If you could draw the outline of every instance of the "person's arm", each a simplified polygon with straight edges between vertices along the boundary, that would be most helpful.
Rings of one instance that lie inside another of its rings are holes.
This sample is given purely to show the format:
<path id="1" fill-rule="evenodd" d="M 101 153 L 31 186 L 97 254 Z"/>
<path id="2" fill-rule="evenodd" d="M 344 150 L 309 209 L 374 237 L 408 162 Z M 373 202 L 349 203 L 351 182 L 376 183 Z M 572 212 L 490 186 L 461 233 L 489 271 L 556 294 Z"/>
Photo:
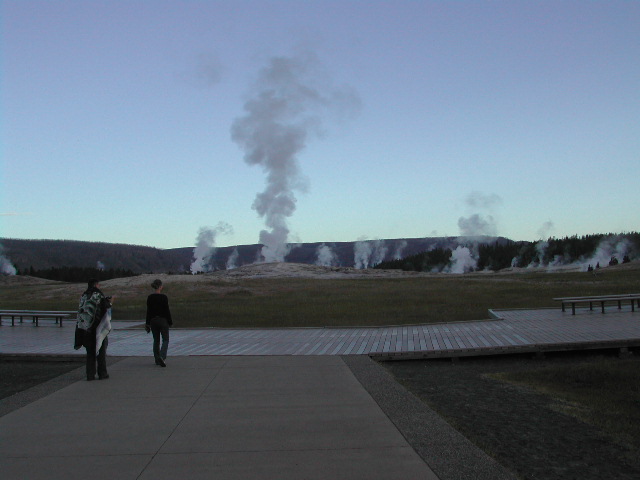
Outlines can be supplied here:
<path id="1" fill-rule="evenodd" d="M 152 305 L 151 296 L 148 296 L 147 301 L 146 320 L 146 325 L 149 326 L 150 324 L 151 317 Z"/>
<path id="2" fill-rule="evenodd" d="M 151 308 L 151 298 L 152 297 L 148 296 L 147 301 L 147 307 L 145 325 L 145 329 L 146 333 L 149 333 L 150 331 Z"/>
<path id="3" fill-rule="evenodd" d="M 172 326 L 173 324 L 172 318 L 170 310 L 168 301 L 168 297 L 165 296 L 166 308 L 166 316 L 169 326 Z"/>

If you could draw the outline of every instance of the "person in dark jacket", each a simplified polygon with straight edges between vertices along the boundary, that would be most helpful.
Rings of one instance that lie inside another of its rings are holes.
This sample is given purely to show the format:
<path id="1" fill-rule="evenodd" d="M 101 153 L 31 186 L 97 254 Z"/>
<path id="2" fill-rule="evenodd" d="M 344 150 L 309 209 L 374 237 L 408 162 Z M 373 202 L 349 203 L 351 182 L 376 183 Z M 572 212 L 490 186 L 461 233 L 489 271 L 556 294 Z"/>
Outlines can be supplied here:
<path id="1" fill-rule="evenodd" d="M 106 354 L 108 343 L 108 334 L 111 329 L 111 317 L 110 310 L 114 297 L 106 297 L 100 289 L 99 281 L 95 279 L 88 280 L 88 285 L 80 300 L 76 328 L 74 349 L 84 346 L 86 350 L 86 373 L 88 381 L 95 380 L 97 362 L 97 373 L 100 380 L 108 379 L 106 360 Z"/>
<path id="2" fill-rule="evenodd" d="M 155 291 L 147 297 L 147 304 L 146 323 L 145 328 L 148 334 L 151 330 L 153 337 L 153 352 L 156 365 L 163 367 L 167 367 L 165 362 L 167 355 L 169 340 L 169 329 L 173 324 L 167 296 L 162 293 L 163 285 L 161 280 L 157 279 L 152 282 L 151 287 Z M 162 344 L 160 347 L 160 337 L 162 337 Z"/>

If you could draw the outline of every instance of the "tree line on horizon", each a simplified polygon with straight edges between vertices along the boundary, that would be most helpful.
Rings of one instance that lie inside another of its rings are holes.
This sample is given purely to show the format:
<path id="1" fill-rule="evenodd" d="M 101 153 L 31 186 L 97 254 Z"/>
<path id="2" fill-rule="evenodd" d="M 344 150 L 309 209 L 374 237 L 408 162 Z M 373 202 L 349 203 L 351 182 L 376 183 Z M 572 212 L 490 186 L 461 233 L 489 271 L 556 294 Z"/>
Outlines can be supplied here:
<path id="1" fill-rule="evenodd" d="M 414 242 L 411 249 L 407 247 L 408 256 L 391 261 L 393 247 L 388 249 L 387 260 L 367 268 L 400 269 L 410 271 L 428 271 L 462 273 L 451 268 L 460 259 L 462 253 L 467 254 L 463 271 L 490 270 L 495 271 L 511 267 L 546 266 L 566 265 L 580 261 L 587 270 L 587 263 L 598 250 L 600 261 L 609 262 L 609 258 L 603 257 L 602 252 L 610 251 L 619 256 L 614 260 L 622 264 L 627 260 L 640 258 L 640 232 L 618 234 L 594 234 L 535 241 L 514 241 L 501 237 L 494 239 L 473 240 L 460 237 L 442 238 L 435 242 Z M 2 239 L 18 274 L 68 282 L 86 282 L 90 277 L 105 280 L 148 273 L 186 274 L 192 258 L 193 249 L 189 248 L 167 250 L 129 245 L 94 242 Z M 304 244 L 302 248 L 296 248 L 286 261 L 313 264 L 317 261 L 317 244 Z M 339 258 L 339 266 L 352 266 L 354 243 L 346 242 L 334 248 Z M 258 245 L 240 247 L 244 259 L 239 265 L 251 263 Z M 222 259 L 232 247 L 220 247 L 218 251 Z M 391 246 L 396 240 L 387 242 Z"/>
<path id="2" fill-rule="evenodd" d="M 101 269 L 93 267 L 54 267 L 37 270 L 31 267 L 16 271 L 16 275 L 24 275 L 58 281 L 73 283 L 77 283 L 86 282 L 90 279 L 97 279 L 103 281 L 118 278 L 137 276 L 138 274 L 129 269 L 114 268 L 106 269 Z"/>
<path id="3" fill-rule="evenodd" d="M 96 277 L 106 281 L 110 275 L 132 272 L 134 274 L 147 273 L 180 272 L 188 269 L 191 259 L 192 248 L 162 250 L 154 247 L 124 244 L 114 244 L 102 242 L 92 242 L 69 240 L 29 240 L 2 238 L 0 243 L 4 248 L 4 254 L 14 266 L 18 274 L 35 276 L 54 280 L 71 281 L 79 281 L 78 276 L 84 274 L 94 274 L 90 278 Z M 85 269 L 80 274 L 80 269 Z"/>
<path id="4" fill-rule="evenodd" d="M 496 271 L 512 267 L 563 265 L 579 262 L 593 257 L 604 242 L 615 243 L 626 242 L 626 255 L 612 255 L 611 261 L 615 263 L 624 263 L 638 257 L 640 252 L 640 233 L 636 232 L 621 234 L 596 234 L 558 238 L 552 238 L 535 242 L 510 240 L 483 244 L 478 244 L 471 242 L 466 246 L 473 252 L 476 262 L 475 271 L 489 270 Z M 437 248 L 399 259 L 381 262 L 372 268 L 381 269 L 397 269 L 423 272 L 442 271 L 451 263 L 454 252 L 451 248 Z M 591 267 L 605 266 L 595 264 Z"/>

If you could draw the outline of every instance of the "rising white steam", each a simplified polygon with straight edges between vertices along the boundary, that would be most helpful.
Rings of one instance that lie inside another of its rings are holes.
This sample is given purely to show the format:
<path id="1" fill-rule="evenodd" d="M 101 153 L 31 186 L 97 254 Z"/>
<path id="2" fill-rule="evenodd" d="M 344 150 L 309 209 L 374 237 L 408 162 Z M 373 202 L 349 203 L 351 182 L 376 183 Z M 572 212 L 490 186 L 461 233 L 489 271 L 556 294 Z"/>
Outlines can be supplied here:
<path id="1" fill-rule="evenodd" d="M 329 267 L 338 265 L 338 257 L 336 253 L 328 246 L 323 243 L 317 247 L 316 252 L 316 260 L 315 265 L 321 266 L 325 266 Z"/>
<path id="2" fill-rule="evenodd" d="M 589 265 L 594 268 L 597 266 L 603 267 L 608 266 L 610 261 L 614 258 L 621 263 L 626 256 L 632 254 L 633 250 L 633 243 L 628 239 L 621 235 L 610 235 L 602 239 L 593 253 L 587 257 L 582 257 L 577 260 L 568 253 L 562 254 L 556 254 L 553 259 L 547 260 L 547 251 L 549 247 L 549 242 L 545 240 L 541 240 L 535 243 L 536 256 L 532 260 L 526 267 L 527 269 L 544 268 L 550 271 L 569 266 L 579 268 L 584 271 L 588 270 Z M 518 256 L 512 260 L 512 266 L 519 266 L 522 261 Z"/>
<path id="3" fill-rule="evenodd" d="M 375 240 L 371 241 L 367 240 L 360 240 L 354 243 L 354 266 L 358 269 L 364 269 L 375 266 L 384 260 L 388 251 L 388 247 L 385 244 L 385 240 Z"/>
<path id="4" fill-rule="evenodd" d="M 536 268 L 541 267 L 545 265 L 545 260 L 546 252 L 549 246 L 548 241 L 542 240 L 535 243 L 536 256 L 528 266 L 527 268 Z"/>
<path id="5" fill-rule="evenodd" d="M 212 257 L 215 253 L 216 247 L 216 239 L 219 234 L 232 234 L 233 230 L 232 226 L 224 222 L 220 222 L 214 227 L 201 227 L 196 240 L 196 246 L 193 253 L 194 260 L 191 265 L 190 270 L 192 274 L 211 271 L 214 268 L 211 264 Z"/>
<path id="6" fill-rule="evenodd" d="M 542 226 L 537 230 L 537 233 L 540 239 L 545 239 L 549 238 L 551 234 L 555 227 L 554 223 L 551 220 L 544 222 Z"/>
<path id="7" fill-rule="evenodd" d="M 444 269 L 444 273 L 460 274 L 470 272 L 476 269 L 477 265 L 477 261 L 473 256 L 471 250 L 467 247 L 459 246 L 454 250 L 453 250 L 449 266 Z"/>
<path id="8" fill-rule="evenodd" d="M 594 267 L 598 264 L 603 267 L 609 264 L 610 260 L 614 257 L 620 263 L 628 253 L 629 254 L 632 248 L 632 243 L 626 238 L 616 235 L 603 238 L 593 254 L 590 258 L 585 259 L 580 262 L 584 270 L 586 270 L 589 264 Z"/>
<path id="9" fill-rule="evenodd" d="M 480 192 L 472 192 L 465 200 L 466 207 L 472 214 L 467 217 L 459 217 L 458 224 L 461 236 L 471 239 L 475 237 L 490 236 L 497 236 L 498 232 L 497 220 L 494 216 L 495 209 L 502 204 L 501 198 L 495 194 L 486 195 Z"/>
<path id="10" fill-rule="evenodd" d="M 393 260 L 399 260 L 403 258 L 402 254 L 408 243 L 406 240 L 402 240 L 398 242 L 397 241 L 395 248 L 395 250 L 393 254 Z"/>
<path id="11" fill-rule="evenodd" d="M 388 251 L 388 247 L 386 245 L 384 240 L 373 240 L 373 252 L 371 258 L 371 265 L 373 266 L 377 265 L 383 261 L 384 261 Z"/>
<path id="12" fill-rule="evenodd" d="M 354 267 L 357 269 L 364 269 L 368 268 L 369 264 L 369 260 L 371 256 L 372 252 L 372 247 L 370 242 L 361 240 L 354 243 Z"/>
<path id="13" fill-rule="evenodd" d="M 15 275 L 17 271 L 12 263 L 3 253 L 4 249 L 2 245 L 0 245 L 0 275 Z"/>
<path id="14" fill-rule="evenodd" d="M 460 230 L 460 235 L 467 238 L 487 236 L 497 236 L 497 227 L 495 219 L 492 215 L 487 215 L 473 214 L 468 217 L 460 217 L 458 221 L 458 226 Z"/>
<path id="15" fill-rule="evenodd" d="M 230 255 L 227 260 L 226 264 L 226 268 L 227 270 L 231 270 L 237 268 L 237 262 L 239 257 L 239 253 L 237 247 L 236 247 Z"/>
<path id="16" fill-rule="evenodd" d="M 255 90 L 244 106 L 245 114 L 235 120 L 231 128 L 232 139 L 244 150 L 244 161 L 250 165 L 261 165 L 266 175 L 266 189 L 256 195 L 252 208 L 264 219 L 267 229 L 261 231 L 262 255 L 266 262 L 282 262 L 288 252 L 287 245 L 289 230 L 287 220 L 296 210 L 296 191 L 306 191 L 306 184 L 300 172 L 298 156 L 305 147 L 310 136 L 320 134 L 322 116 L 329 112 L 358 106 L 357 97 L 348 89 L 335 89 L 322 77 L 317 59 L 309 52 L 300 55 L 271 58 L 259 74 Z"/>

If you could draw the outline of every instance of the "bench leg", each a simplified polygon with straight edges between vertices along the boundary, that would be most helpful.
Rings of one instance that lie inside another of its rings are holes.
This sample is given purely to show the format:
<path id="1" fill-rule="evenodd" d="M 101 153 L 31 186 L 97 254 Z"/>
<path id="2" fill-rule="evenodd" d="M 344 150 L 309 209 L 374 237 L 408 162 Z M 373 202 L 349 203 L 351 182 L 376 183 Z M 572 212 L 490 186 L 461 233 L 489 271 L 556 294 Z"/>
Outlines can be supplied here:
<path id="1" fill-rule="evenodd" d="M 618 300 L 618 309 L 621 310 L 622 308 L 622 301 L 620 300 Z"/>
<path id="2" fill-rule="evenodd" d="M 592 312 L 593 308 L 593 302 L 590 301 L 589 303 L 590 307 L 589 307 Z"/>
<path id="3" fill-rule="evenodd" d="M 575 303 L 572 303 L 572 315 L 575 315 Z"/>
<path id="4" fill-rule="evenodd" d="M 561 311 L 564 312 L 565 312 L 565 305 L 563 302 L 561 305 Z"/>
<path id="5" fill-rule="evenodd" d="M 605 311 L 605 302 L 603 301 L 601 301 L 601 311 L 604 315 Z"/>

